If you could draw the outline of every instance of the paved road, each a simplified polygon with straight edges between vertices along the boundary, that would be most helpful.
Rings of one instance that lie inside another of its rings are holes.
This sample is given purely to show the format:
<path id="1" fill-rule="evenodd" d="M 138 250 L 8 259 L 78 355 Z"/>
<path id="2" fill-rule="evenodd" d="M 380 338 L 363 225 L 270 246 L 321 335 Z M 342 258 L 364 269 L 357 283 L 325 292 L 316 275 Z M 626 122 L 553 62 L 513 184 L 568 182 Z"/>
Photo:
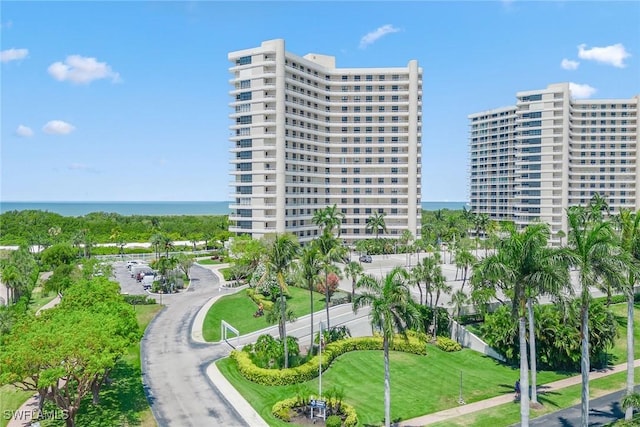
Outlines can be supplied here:
<path id="1" fill-rule="evenodd" d="M 211 362 L 227 355 L 230 349 L 227 345 L 205 344 L 196 344 L 190 340 L 192 322 L 200 307 L 211 297 L 219 294 L 217 278 L 210 270 L 196 266 L 191 269 L 192 283 L 188 291 L 179 294 L 163 296 L 163 302 L 166 306 L 156 317 L 149 326 L 142 341 L 142 359 L 143 379 L 151 407 L 159 427 L 172 426 L 182 427 L 223 425 L 228 426 L 245 426 L 246 423 L 209 380 L 205 372 L 207 367 Z"/>
<path id="2" fill-rule="evenodd" d="M 620 401 L 626 392 L 623 390 L 590 400 L 589 423 L 589 427 L 602 426 L 607 425 L 616 420 L 624 418 L 624 412 L 621 407 Z M 576 427 L 580 425 L 581 417 L 581 405 L 577 405 L 564 409 L 529 421 L 529 426 L 548 427 Z M 640 392 L 640 386 L 636 386 L 636 392 Z M 512 427 L 520 427 L 519 423 Z"/>

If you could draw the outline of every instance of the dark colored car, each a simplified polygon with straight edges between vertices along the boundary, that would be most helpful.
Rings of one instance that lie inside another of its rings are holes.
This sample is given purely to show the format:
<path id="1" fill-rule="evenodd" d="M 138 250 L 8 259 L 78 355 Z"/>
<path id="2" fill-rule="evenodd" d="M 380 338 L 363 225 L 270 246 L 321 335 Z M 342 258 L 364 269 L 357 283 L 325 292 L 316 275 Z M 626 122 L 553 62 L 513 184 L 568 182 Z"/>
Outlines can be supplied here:
<path id="1" fill-rule="evenodd" d="M 359 261 L 362 262 L 367 263 L 371 263 L 372 261 L 372 257 L 369 255 L 362 255 L 359 257 Z"/>

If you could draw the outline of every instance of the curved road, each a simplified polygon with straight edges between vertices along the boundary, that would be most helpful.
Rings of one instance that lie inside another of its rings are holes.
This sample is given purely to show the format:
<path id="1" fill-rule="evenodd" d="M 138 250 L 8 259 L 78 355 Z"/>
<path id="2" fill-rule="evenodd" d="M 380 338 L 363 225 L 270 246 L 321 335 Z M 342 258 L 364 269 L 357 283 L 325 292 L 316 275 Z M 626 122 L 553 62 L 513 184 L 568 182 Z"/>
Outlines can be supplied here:
<path id="1" fill-rule="evenodd" d="M 191 270 L 191 285 L 185 293 L 162 296 L 165 307 L 149 325 L 142 341 L 141 350 L 143 381 L 150 405 L 159 427 L 172 426 L 184 427 L 221 425 L 228 426 L 247 426 L 243 419 L 228 402 L 206 375 L 206 368 L 212 362 L 229 354 L 229 348 L 219 344 L 199 344 L 191 341 L 191 326 L 198 311 L 209 298 L 219 294 L 219 285 L 217 277 L 209 270 L 195 265 Z"/>

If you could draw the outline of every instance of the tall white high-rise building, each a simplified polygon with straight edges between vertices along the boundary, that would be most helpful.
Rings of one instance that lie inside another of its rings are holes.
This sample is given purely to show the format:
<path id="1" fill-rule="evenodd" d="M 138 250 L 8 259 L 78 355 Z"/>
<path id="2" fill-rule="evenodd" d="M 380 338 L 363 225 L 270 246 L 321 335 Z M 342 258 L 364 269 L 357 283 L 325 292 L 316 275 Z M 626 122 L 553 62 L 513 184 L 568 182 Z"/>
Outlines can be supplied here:
<path id="1" fill-rule="evenodd" d="M 316 210 L 335 205 L 345 216 L 341 226 L 341 238 L 349 242 L 372 237 L 366 228 L 367 221 L 374 213 L 384 213 L 388 235 L 397 237 L 407 229 L 415 235 L 420 231 L 421 193 L 422 71 L 414 59 L 404 68 L 336 68 L 334 57 L 319 54 L 295 55 L 286 51 L 284 40 L 270 40 L 258 47 L 229 53 L 231 92 L 232 194 L 230 231 L 259 238 L 270 233 L 292 232 L 302 242 L 312 240 L 320 232 L 311 220 Z"/>
<path id="2" fill-rule="evenodd" d="M 640 96 L 624 99 L 572 99 L 568 82 L 549 85 L 546 89 L 518 92 L 516 105 L 469 115 L 470 133 L 470 206 L 473 212 L 489 214 L 490 219 L 514 221 L 519 228 L 536 221 L 548 223 L 554 237 L 561 230 L 567 232 L 566 209 L 572 205 L 587 205 L 594 194 L 598 194 L 606 199 L 612 211 L 617 213 L 621 208 L 640 209 L 638 162 L 637 144 L 640 134 L 638 122 Z"/>

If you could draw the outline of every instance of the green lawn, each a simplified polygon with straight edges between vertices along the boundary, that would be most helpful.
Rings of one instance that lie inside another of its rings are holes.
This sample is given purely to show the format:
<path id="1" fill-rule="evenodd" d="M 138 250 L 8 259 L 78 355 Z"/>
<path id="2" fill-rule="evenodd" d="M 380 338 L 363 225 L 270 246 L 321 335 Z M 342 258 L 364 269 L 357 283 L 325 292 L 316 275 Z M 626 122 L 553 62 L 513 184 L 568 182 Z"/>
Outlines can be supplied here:
<path id="1" fill-rule="evenodd" d="M 444 421 L 431 425 L 435 427 L 464 426 L 487 427 L 494 427 L 500 425 L 511 425 L 520 421 L 520 408 L 518 404 L 510 403 Z M 539 417 L 548 413 L 572 406 L 580 403 L 581 385 L 574 385 L 551 393 L 538 395 L 543 406 L 541 409 L 531 409 L 531 418 Z M 592 399 L 624 388 L 626 377 L 626 371 L 590 381 L 590 395 Z M 640 368 L 636 368 L 636 375 L 640 372 Z"/>
<path id="2" fill-rule="evenodd" d="M 626 362 L 626 339 L 627 309 L 627 304 L 625 303 L 611 305 L 611 308 L 615 315 L 618 322 L 618 333 L 619 333 L 614 346 L 610 353 L 613 356 L 612 361 L 613 364 L 620 364 Z M 634 317 L 634 359 L 640 358 L 640 304 L 635 304 Z"/>
<path id="3" fill-rule="evenodd" d="M 463 380 L 463 397 L 467 403 L 503 394 L 510 394 L 518 371 L 468 349 L 453 353 L 446 353 L 433 346 L 429 346 L 429 355 L 421 356 L 397 352 L 391 352 L 391 376 L 392 418 L 407 419 L 456 406 L 459 395 L 460 372 Z M 378 425 L 384 418 L 383 373 L 383 359 L 381 351 L 359 351 L 348 353 L 338 358 L 323 375 L 323 388 L 340 387 L 345 393 L 345 401 L 355 406 L 361 424 Z M 286 425 L 274 418 L 269 411 L 272 405 L 279 400 L 296 395 L 297 385 L 271 387 L 254 384 L 240 376 L 232 360 L 224 359 L 217 363 L 221 371 L 270 425 Z M 539 372 L 539 382 L 544 383 L 567 377 L 562 374 L 550 372 Z M 318 390 L 318 378 L 301 385 L 313 392 Z"/>
<path id="4" fill-rule="evenodd" d="M 0 387 L 0 427 L 6 427 L 11 416 L 11 412 L 5 412 L 8 411 L 15 411 L 31 396 L 36 393 L 32 392 L 26 392 L 9 385 Z"/>
<path id="5" fill-rule="evenodd" d="M 31 300 L 29 306 L 29 310 L 34 313 L 35 313 L 42 307 L 51 301 L 56 297 L 56 292 L 45 293 L 42 288 L 35 288 L 32 293 Z"/>
<path id="6" fill-rule="evenodd" d="M 257 331 L 271 325 L 266 320 L 266 316 L 256 318 L 252 316 L 257 311 L 257 306 L 246 294 L 246 289 L 234 294 L 222 297 L 210 308 L 205 318 L 203 326 L 203 336 L 206 341 L 211 342 L 216 342 L 221 339 L 220 332 L 220 328 L 221 320 L 225 320 L 238 330 L 241 335 Z M 301 288 L 293 287 L 289 287 L 290 297 L 287 302 L 288 307 L 294 311 L 296 317 L 301 317 L 310 313 L 310 304 L 309 291 Z M 324 295 L 318 293 L 314 293 L 314 311 L 318 311 L 324 309 Z"/>

